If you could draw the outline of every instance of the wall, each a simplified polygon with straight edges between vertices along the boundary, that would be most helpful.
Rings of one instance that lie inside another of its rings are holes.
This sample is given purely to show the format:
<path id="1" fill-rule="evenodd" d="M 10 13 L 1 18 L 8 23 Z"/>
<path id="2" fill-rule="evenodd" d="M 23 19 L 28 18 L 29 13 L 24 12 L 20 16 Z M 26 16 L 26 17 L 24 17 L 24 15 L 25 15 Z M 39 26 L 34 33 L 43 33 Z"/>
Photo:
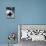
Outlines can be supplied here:
<path id="1" fill-rule="evenodd" d="M 46 0 L 17 0 L 16 3 L 16 13 L 17 19 L 17 23 L 22 24 L 46 24 L 46 20 L 45 22 L 46 16 Z M 18 20 L 19 20 L 19 21 L 18 22 Z"/>
<path id="2" fill-rule="evenodd" d="M 46 24 L 46 0 L 10 0 L 12 1 L 6 0 L 0 0 L 0 44 L 7 44 L 8 42 L 7 35 L 8 37 L 9 32 L 12 32 L 10 31 L 15 32 L 16 32 L 16 35 L 18 31 L 17 30 L 17 24 Z M 15 15 L 15 19 L 7 19 L 6 16 L 5 11 L 6 13 L 6 7 L 8 6 L 14 6 L 15 8 L 15 13 L 16 11 Z M 16 38 L 16 42 L 17 44 L 17 40 Z"/>
<path id="3" fill-rule="evenodd" d="M 8 39 L 8 34 L 11 32 L 16 32 L 17 35 L 17 24 L 16 20 L 17 21 L 15 16 L 15 19 L 7 19 L 6 14 L 6 8 L 7 6 L 11 6 L 15 7 L 17 5 L 15 3 L 17 2 L 14 0 L 8 1 L 10 0 L 0 0 L 0 44 L 7 44 L 9 42 Z M 15 42 L 17 43 L 17 38 Z"/>

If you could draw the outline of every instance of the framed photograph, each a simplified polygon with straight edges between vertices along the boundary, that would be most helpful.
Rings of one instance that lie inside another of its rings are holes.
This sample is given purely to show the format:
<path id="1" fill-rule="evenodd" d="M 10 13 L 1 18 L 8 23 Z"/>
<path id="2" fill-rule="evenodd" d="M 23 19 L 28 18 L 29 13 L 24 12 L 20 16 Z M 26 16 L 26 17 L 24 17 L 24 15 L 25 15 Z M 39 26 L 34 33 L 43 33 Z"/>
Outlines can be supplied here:
<path id="1" fill-rule="evenodd" d="M 18 36 L 20 40 L 19 41 L 23 40 L 27 40 L 36 41 L 46 41 L 46 25 L 37 25 L 25 24 L 22 24 L 18 25 L 18 33 L 19 35 Z"/>

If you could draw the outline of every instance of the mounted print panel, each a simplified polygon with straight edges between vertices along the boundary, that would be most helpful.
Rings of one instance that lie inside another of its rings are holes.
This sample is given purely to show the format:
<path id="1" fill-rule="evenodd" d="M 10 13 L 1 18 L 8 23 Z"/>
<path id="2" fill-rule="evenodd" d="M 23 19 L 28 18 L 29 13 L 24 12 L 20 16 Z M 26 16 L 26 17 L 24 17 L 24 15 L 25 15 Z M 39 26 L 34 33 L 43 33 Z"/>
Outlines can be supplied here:
<path id="1" fill-rule="evenodd" d="M 15 7 L 6 7 L 6 12 L 7 18 L 11 18 L 11 19 L 15 18 Z"/>
<path id="2" fill-rule="evenodd" d="M 39 41 L 46 41 L 46 25 L 28 25 L 24 24 L 26 25 L 18 25 L 18 34 L 20 31 L 20 38 L 18 39 L 22 40 L 26 40 Z M 20 29 L 19 30 L 19 28 L 20 28 Z"/>

